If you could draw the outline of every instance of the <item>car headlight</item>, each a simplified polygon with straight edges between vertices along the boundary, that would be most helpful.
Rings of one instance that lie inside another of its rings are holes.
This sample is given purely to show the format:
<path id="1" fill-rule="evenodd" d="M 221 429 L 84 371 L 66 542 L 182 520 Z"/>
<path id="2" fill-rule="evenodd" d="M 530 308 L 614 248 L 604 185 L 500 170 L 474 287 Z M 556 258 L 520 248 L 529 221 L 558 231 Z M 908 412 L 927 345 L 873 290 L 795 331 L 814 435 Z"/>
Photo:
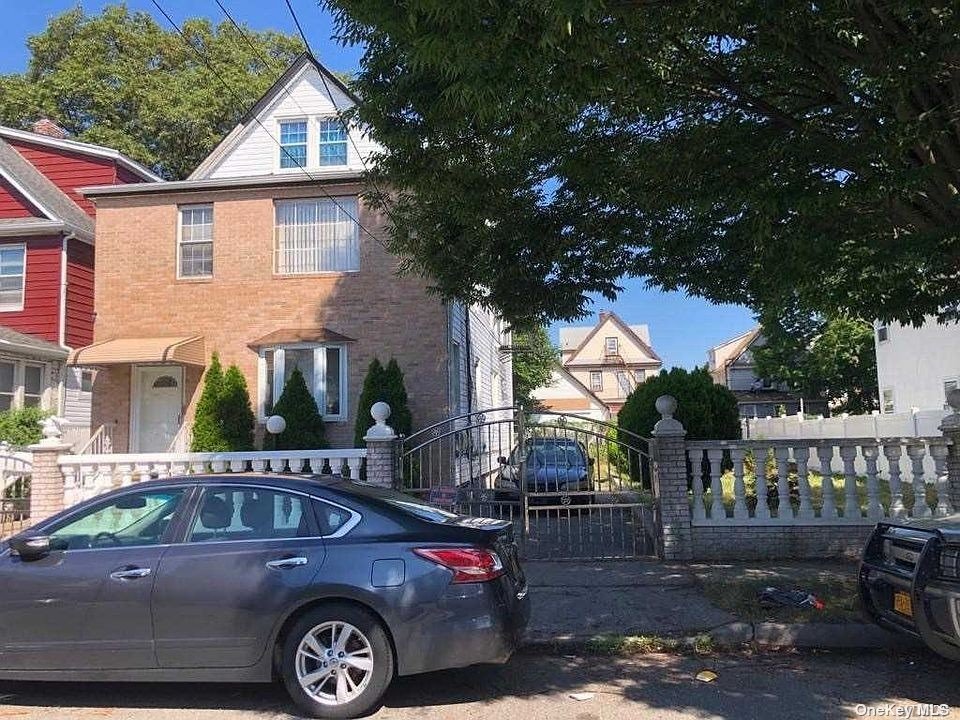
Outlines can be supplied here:
<path id="1" fill-rule="evenodd" d="M 960 579 L 960 546 L 946 546 L 940 552 L 940 575 L 945 578 L 952 579 Z"/>

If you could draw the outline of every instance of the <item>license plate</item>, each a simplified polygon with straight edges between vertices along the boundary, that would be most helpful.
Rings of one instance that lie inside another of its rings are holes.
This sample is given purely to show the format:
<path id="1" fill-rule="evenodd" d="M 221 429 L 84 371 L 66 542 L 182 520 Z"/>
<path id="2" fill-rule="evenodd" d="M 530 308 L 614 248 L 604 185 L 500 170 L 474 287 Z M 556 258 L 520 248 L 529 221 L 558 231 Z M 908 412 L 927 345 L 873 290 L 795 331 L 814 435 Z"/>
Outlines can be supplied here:
<path id="1" fill-rule="evenodd" d="M 893 598 L 893 603 L 895 612 L 910 617 L 913 615 L 912 608 L 912 601 L 911 597 L 908 593 L 900 591 L 895 591 Z"/>

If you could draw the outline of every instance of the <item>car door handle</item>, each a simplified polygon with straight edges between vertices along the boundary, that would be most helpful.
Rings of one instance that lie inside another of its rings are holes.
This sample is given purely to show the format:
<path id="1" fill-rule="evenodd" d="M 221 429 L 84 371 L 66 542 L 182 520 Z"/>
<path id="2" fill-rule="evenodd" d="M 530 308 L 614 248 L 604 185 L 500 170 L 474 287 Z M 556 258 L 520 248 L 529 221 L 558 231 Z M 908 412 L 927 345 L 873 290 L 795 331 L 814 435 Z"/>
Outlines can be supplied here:
<path id="1" fill-rule="evenodd" d="M 144 578 L 151 574 L 151 568 L 128 568 L 126 569 L 118 570 L 111 573 L 109 577 L 114 580 L 128 580 Z"/>
<path id="2" fill-rule="evenodd" d="M 302 556 L 298 557 L 292 557 L 269 561 L 265 564 L 268 569 L 285 569 L 297 567 L 305 565 L 309 562 L 307 558 Z"/>

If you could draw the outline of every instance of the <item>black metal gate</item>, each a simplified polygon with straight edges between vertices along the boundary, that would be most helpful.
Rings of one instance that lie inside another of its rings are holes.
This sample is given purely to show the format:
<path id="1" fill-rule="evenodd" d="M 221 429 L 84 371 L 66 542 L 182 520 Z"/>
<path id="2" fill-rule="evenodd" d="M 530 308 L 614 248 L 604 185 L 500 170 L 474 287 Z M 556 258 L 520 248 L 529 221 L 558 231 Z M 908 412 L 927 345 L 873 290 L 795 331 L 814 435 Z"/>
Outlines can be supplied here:
<path id="1" fill-rule="evenodd" d="M 464 514 L 512 520 L 526 558 L 540 559 L 602 559 L 631 558 L 652 555 L 655 549 L 648 441 L 610 423 L 579 415 L 525 410 L 511 405 L 452 417 L 401 439 L 398 471 L 404 491 L 439 506 Z"/>

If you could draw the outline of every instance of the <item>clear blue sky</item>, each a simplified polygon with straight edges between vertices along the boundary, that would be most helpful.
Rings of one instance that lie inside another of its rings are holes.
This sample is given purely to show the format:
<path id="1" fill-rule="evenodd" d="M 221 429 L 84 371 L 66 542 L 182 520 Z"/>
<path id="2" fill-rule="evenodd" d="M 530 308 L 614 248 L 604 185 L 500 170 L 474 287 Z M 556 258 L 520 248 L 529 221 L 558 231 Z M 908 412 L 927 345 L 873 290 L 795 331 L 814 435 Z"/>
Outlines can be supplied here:
<path id="1" fill-rule="evenodd" d="M 590 309 L 595 313 L 606 308 L 615 311 L 630 324 L 645 323 L 650 326 L 653 345 L 668 367 L 674 365 L 689 367 L 704 363 L 708 348 L 753 326 L 752 316 L 746 309 L 734 306 L 718 306 L 677 293 L 663 293 L 646 290 L 639 279 L 624 282 L 625 291 L 614 304 L 600 299 Z M 27 38 L 43 29 L 49 18 L 77 5 L 77 0 L 3 0 L 5 13 L 0 31 L 0 73 L 20 72 L 26 68 L 28 53 L 25 43 Z M 318 7 L 315 0 L 291 0 L 315 53 L 330 69 L 350 72 L 356 70 L 362 51 L 358 48 L 344 48 L 332 41 L 332 23 L 329 15 Z M 259 30 L 272 29 L 294 32 L 295 28 L 283 0 L 221 0 L 237 20 Z M 217 22 L 224 19 L 214 0 L 158 0 L 178 23 L 185 18 L 204 14 Z M 149 0 L 127 0 L 126 5 L 133 10 L 144 10 L 154 15 L 161 24 L 167 25 Z M 83 0 L 79 3 L 88 12 L 97 13 L 112 0 Z M 552 332 L 556 340 L 556 326 Z"/>

